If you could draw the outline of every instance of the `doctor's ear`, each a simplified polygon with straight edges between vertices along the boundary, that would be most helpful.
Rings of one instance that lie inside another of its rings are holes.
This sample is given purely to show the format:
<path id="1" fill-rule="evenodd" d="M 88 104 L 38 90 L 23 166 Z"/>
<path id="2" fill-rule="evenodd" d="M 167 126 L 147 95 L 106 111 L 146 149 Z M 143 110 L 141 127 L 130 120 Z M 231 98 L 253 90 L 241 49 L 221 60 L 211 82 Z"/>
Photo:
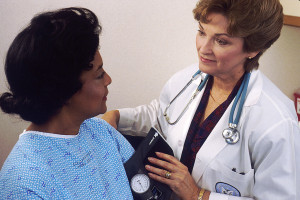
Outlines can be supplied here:
<path id="1" fill-rule="evenodd" d="M 248 58 L 250 60 L 256 56 L 258 53 L 259 55 L 259 51 L 255 51 L 257 52 L 252 52 L 248 53 L 247 59 Z"/>

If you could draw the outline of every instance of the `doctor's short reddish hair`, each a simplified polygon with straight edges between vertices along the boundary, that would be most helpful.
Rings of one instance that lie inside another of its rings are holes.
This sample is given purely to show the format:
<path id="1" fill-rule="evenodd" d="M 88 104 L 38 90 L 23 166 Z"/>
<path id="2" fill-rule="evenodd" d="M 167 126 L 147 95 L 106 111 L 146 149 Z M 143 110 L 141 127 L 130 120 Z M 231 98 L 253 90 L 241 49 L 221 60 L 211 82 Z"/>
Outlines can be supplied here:
<path id="1" fill-rule="evenodd" d="M 252 52 L 259 51 L 258 55 L 251 59 L 247 59 L 244 66 L 245 70 L 250 71 L 253 69 L 258 68 L 259 64 L 258 61 L 260 56 L 279 38 L 283 23 L 283 10 L 282 6 L 278 0 L 200 0 L 193 11 L 194 17 L 198 22 L 205 23 L 209 22 L 207 18 L 210 13 L 219 13 L 225 16 L 229 20 L 228 32 L 230 35 L 244 38 L 244 52 Z"/>

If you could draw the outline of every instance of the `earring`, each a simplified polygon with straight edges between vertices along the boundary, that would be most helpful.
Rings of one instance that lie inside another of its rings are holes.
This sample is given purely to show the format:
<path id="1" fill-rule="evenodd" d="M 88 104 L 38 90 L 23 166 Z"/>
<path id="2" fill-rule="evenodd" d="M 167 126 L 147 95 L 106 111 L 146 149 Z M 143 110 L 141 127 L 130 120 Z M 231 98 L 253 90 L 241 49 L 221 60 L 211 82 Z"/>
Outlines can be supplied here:
<path id="1" fill-rule="evenodd" d="M 247 58 L 250 60 L 253 58 L 250 56 Z"/>

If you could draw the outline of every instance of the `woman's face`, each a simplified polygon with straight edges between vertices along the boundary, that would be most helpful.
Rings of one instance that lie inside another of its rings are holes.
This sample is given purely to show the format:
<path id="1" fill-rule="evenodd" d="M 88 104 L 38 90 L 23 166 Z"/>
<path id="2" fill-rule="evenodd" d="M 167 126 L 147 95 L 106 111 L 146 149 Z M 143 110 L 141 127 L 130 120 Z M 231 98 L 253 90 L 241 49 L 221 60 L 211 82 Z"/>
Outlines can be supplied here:
<path id="1" fill-rule="evenodd" d="M 238 76 L 240 77 L 244 72 L 244 68 L 243 66 L 245 61 L 251 54 L 243 51 L 243 38 L 235 37 L 230 36 L 227 32 L 228 22 L 227 18 L 220 14 L 216 13 L 212 13 L 207 17 L 210 21 L 207 24 L 199 22 L 199 31 L 196 37 L 196 45 L 199 58 L 199 69 L 204 72 L 219 78 L 228 78 Z"/>
<path id="2" fill-rule="evenodd" d="M 98 50 L 95 55 L 94 59 L 91 63 L 94 67 L 90 70 L 82 72 L 80 79 L 83 85 L 81 89 L 76 93 L 72 96 L 67 105 L 71 109 L 74 114 L 82 115 L 85 119 L 88 118 L 93 117 L 97 115 L 105 113 L 107 109 L 106 102 L 107 100 L 108 90 L 107 86 L 112 83 L 111 77 L 104 71 L 102 58 Z"/>

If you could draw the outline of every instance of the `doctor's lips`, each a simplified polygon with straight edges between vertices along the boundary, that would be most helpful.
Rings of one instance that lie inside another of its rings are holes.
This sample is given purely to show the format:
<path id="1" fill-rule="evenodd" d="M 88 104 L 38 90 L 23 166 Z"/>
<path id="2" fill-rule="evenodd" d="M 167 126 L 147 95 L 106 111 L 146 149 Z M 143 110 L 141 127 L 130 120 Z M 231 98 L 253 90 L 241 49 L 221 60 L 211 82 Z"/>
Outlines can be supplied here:
<path id="1" fill-rule="evenodd" d="M 214 62 L 216 61 L 205 58 L 201 56 L 200 57 L 201 62 L 205 63 Z"/>

